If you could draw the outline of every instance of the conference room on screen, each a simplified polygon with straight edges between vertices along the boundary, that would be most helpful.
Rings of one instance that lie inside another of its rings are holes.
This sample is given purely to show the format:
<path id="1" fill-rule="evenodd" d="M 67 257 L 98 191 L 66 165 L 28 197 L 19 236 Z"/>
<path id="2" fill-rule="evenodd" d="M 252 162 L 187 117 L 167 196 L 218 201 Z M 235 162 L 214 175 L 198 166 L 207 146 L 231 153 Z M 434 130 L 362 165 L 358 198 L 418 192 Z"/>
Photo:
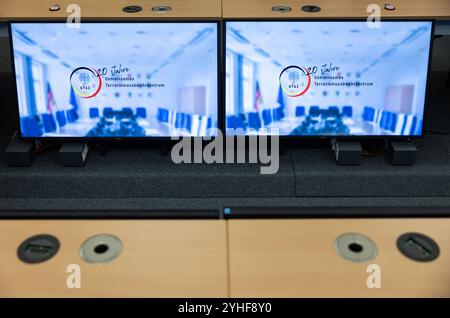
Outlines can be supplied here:
<path id="1" fill-rule="evenodd" d="M 382 21 L 380 25 L 369 25 L 365 22 L 275 21 L 228 21 L 226 27 L 226 127 L 238 134 L 277 134 L 291 136 L 421 136 L 423 119 L 432 26 L 432 22 L 414 21 Z"/>
<path id="2" fill-rule="evenodd" d="M 208 136 L 211 129 L 218 127 L 218 86 L 217 82 L 218 56 L 217 23 L 181 23 L 172 22 L 168 23 L 82 23 L 78 29 L 64 23 L 12 23 L 11 28 L 22 137 L 75 137 L 104 138 L 192 136 Z"/>

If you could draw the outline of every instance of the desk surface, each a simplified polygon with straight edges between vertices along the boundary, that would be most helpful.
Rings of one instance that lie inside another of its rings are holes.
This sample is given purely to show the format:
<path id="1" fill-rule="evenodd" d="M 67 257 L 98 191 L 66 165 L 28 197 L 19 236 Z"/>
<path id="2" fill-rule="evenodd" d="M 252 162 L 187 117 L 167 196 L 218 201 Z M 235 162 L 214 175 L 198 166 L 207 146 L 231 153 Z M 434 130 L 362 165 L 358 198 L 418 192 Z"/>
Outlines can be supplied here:
<path id="1" fill-rule="evenodd" d="M 239 220 L 192 221 L 168 220 L 110 221 L 106 220 L 74 221 L 35 220 L 25 221 L 0 221 L 0 239 L 4 242 L 0 246 L 0 297 L 228 297 L 423 297 L 450 297 L 450 219 L 343 219 Z M 97 234 L 113 234 L 124 242 L 122 252 L 113 262 L 102 264 L 88 264 L 80 258 L 80 246 L 86 239 Z M 376 259 L 363 263 L 354 263 L 340 257 L 334 250 L 334 240 L 340 235 L 349 232 L 357 232 L 370 237 L 378 247 Z M 396 239 L 405 232 L 419 232 L 432 237 L 440 246 L 440 257 L 429 263 L 419 263 L 404 257 L 396 247 Z M 43 233 L 57 236 L 61 245 L 58 253 L 47 262 L 32 265 L 21 262 L 16 253 L 18 245 L 28 237 Z M 81 268 L 81 289 L 70 289 L 65 286 L 69 274 L 65 271 L 69 264 L 78 264 Z M 368 264 L 378 264 L 381 268 L 381 289 L 368 289 L 366 283 L 368 277 L 367 268 Z"/>
<path id="2" fill-rule="evenodd" d="M 368 17 L 367 8 L 369 4 L 378 4 L 381 9 L 381 14 L 382 18 L 419 18 L 450 19 L 450 1 L 446 0 L 399 0 L 391 1 L 369 0 L 316 0 L 307 2 L 301 2 L 294 0 L 233 0 L 222 0 L 223 4 L 223 17 L 226 18 L 328 18 L 364 18 Z M 316 13 L 305 13 L 300 9 L 303 4 L 313 4 L 321 7 L 321 11 Z M 284 13 L 273 12 L 271 8 L 278 5 L 290 6 L 292 11 Z M 391 12 L 384 9 L 384 3 L 393 3 L 397 8 Z"/>
<path id="3" fill-rule="evenodd" d="M 450 297 L 450 219 L 348 219 L 342 220 L 325 219 L 321 220 L 231 220 L 229 224 L 230 292 L 231 297 L 419 297 Z M 397 237 L 407 232 L 418 232 L 432 237 L 440 246 L 441 255 L 435 260 L 428 263 L 417 262 L 403 256 L 396 247 Z M 354 263 L 339 256 L 334 249 L 334 242 L 337 237 L 347 232 L 366 234 L 377 246 L 377 256 L 372 260 L 362 263 Z M 365 283 L 369 275 L 367 271 L 368 264 L 378 264 L 381 270 L 381 288 L 369 289 Z"/>
<path id="4" fill-rule="evenodd" d="M 133 1 L 123 0 L 116 0 L 112 1 L 106 0 L 78 0 L 75 2 L 71 0 L 60 0 L 56 1 L 42 0 L 2 0 L 0 3 L 0 20 L 17 19 L 63 19 L 67 18 L 68 14 L 66 10 L 69 4 L 76 3 L 81 7 L 81 19 L 161 19 L 194 18 L 217 18 L 221 16 L 221 0 L 137 0 Z M 131 14 L 122 12 L 122 7 L 136 5 L 144 9 L 140 12 Z M 151 7 L 165 5 L 172 6 L 172 11 L 165 13 L 153 12 Z M 49 7 L 55 4 L 59 4 L 62 10 L 55 12 L 50 12 Z"/>
<path id="5" fill-rule="evenodd" d="M 1 264 L 0 279 L 0 297 L 179 297 L 227 297 L 226 266 L 226 223 L 219 221 L 125 221 L 112 221 L 98 220 L 96 221 L 0 221 L 0 240 L 9 243 L 0 245 Z M 113 262 L 102 264 L 92 264 L 84 262 L 80 256 L 80 247 L 85 240 L 96 234 L 111 234 L 121 239 L 124 247 L 121 253 Z M 47 233 L 56 236 L 60 242 L 60 250 L 53 258 L 44 263 L 36 264 L 27 264 L 20 261 L 16 255 L 19 244 L 25 239 L 32 236 Z M 78 264 L 81 269 L 81 289 L 69 289 L 66 285 L 67 275 L 66 270 L 69 264 Z"/>

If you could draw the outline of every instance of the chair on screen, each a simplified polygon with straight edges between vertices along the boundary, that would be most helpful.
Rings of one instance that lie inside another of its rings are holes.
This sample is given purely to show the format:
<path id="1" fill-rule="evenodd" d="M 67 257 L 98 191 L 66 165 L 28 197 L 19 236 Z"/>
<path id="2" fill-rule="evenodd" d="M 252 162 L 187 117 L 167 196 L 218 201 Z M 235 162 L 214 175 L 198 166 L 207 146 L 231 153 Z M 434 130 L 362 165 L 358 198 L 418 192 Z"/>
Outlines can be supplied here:
<path id="1" fill-rule="evenodd" d="M 399 113 L 398 115 L 397 113 L 397 122 L 395 128 L 394 134 L 397 135 L 404 135 L 404 131 L 406 124 L 407 115 L 403 113 Z"/>
<path id="2" fill-rule="evenodd" d="M 123 119 L 124 118 L 132 118 L 134 115 L 133 109 L 129 107 L 123 107 L 121 112 L 122 112 Z"/>
<path id="3" fill-rule="evenodd" d="M 100 116 L 99 109 L 97 108 L 90 108 L 89 111 L 89 118 L 98 118 Z"/>
<path id="4" fill-rule="evenodd" d="M 208 117 L 207 125 L 207 129 L 217 128 L 218 126 L 218 122 L 211 117 Z"/>
<path id="5" fill-rule="evenodd" d="M 264 125 L 266 126 L 272 123 L 272 110 L 270 109 L 264 109 L 261 114 Z"/>
<path id="6" fill-rule="evenodd" d="M 27 126 L 27 122 L 26 118 L 22 117 L 20 119 L 20 129 L 22 136 L 27 136 L 28 134 Z"/>
<path id="7" fill-rule="evenodd" d="M 241 128 L 243 129 L 245 125 L 244 126 L 244 122 L 241 117 L 240 117 L 236 115 L 230 115 L 232 116 L 227 116 L 227 122 L 226 126 L 227 128 L 236 129 Z"/>
<path id="8" fill-rule="evenodd" d="M 70 123 L 74 122 L 75 121 L 75 117 L 74 119 L 73 114 L 71 110 L 66 110 L 67 122 Z"/>
<path id="9" fill-rule="evenodd" d="M 56 131 L 57 127 L 56 121 L 53 115 L 54 114 L 43 114 L 42 117 L 43 124 L 44 130 L 47 134 L 48 133 Z"/>
<path id="10" fill-rule="evenodd" d="M 340 111 L 338 107 L 336 106 L 329 106 L 327 111 L 328 115 L 328 116 L 333 117 L 338 117 L 340 115 Z"/>
<path id="11" fill-rule="evenodd" d="M 105 107 L 103 110 L 103 117 L 106 118 L 113 118 L 114 116 L 114 111 L 112 107 Z"/>
<path id="12" fill-rule="evenodd" d="M 282 119 L 284 116 L 284 112 L 282 107 L 278 107 L 273 110 L 273 117 L 274 121 L 278 121 Z"/>
<path id="13" fill-rule="evenodd" d="M 397 115 L 394 113 L 387 111 L 383 111 L 382 114 L 380 124 L 380 128 L 393 132 L 395 132 L 397 123 Z"/>
<path id="14" fill-rule="evenodd" d="M 365 106 L 363 110 L 363 112 L 362 116 L 363 120 L 373 122 L 375 118 L 375 109 L 373 107 Z"/>
<path id="15" fill-rule="evenodd" d="M 397 114 L 397 123 L 395 133 L 397 135 L 420 135 L 422 131 L 423 120 L 418 120 L 418 118 L 417 117 L 413 115 L 400 113 L 401 114 Z"/>
<path id="16" fill-rule="evenodd" d="M 253 113 L 248 113 L 248 127 L 252 129 L 258 130 L 261 129 L 262 125 L 261 119 L 259 113 L 257 112 L 251 112 Z"/>
<path id="17" fill-rule="evenodd" d="M 182 113 L 177 113 L 176 115 L 175 124 L 175 128 L 179 129 L 183 129 L 191 132 L 192 128 L 192 117 L 190 114 Z"/>
<path id="18" fill-rule="evenodd" d="M 64 111 L 57 111 L 56 114 L 56 119 L 58 123 L 59 127 L 63 127 L 67 124 L 67 120 Z"/>
<path id="19" fill-rule="evenodd" d="M 169 121 L 169 111 L 167 109 L 159 108 L 158 107 L 157 114 L 157 120 L 160 122 L 168 123 Z"/>
<path id="20" fill-rule="evenodd" d="M 67 110 L 67 116 L 68 122 L 74 122 L 78 120 L 79 118 L 77 111 L 75 108 L 70 108 L 72 109 Z"/>
<path id="21" fill-rule="evenodd" d="M 146 108 L 142 107 L 138 107 L 136 110 L 136 116 L 139 118 L 145 118 L 143 119 L 147 118 L 147 112 Z"/>
<path id="22" fill-rule="evenodd" d="M 380 124 L 379 123 L 380 128 L 385 129 L 387 129 L 389 117 L 389 112 L 387 111 L 382 111 L 381 117 Z"/>
<path id="23" fill-rule="evenodd" d="M 184 124 L 186 116 L 186 114 L 182 113 L 176 113 L 175 126 L 175 128 L 180 129 L 180 128 L 184 128 Z"/>
<path id="24" fill-rule="evenodd" d="M 392 131 L 390 132 L 395 132 L 396 128 L 397 122 L 398 117 L 396 113 L 394 113 L 390 112 L 390 113 L 387 125 L 387 130 Z"/>
<path id="25" fill-rule="evenodd" d="M 182 128 L 190 132 L 192 132 L 192 116 L 191 114 L 187 114 L 185 115 L 185 119 L 183 125 L 183 127 Z"/>
<path id="26" fill-rule="evenodd" d="M 417 128 L 414 135 L 421 135 L 423 127 L 423 120 L 420 120 Z"/>
<path id="27" fill-rule="evenodd" d="M 303 106 L 298 106 L 296 107 L 295 116 L 297 117 L 301 117 L 305 116 L 305 107 Z"/>
<path id="28" fill-rule="evenodd" d="M 309 111 L 309 116 L 313 117 L 317 117 L 320 116 L 321 111 L 320 110 L 319 106 L 310 106 Z"/>
<path id="29" fill-rule="evenodd" d="M 32 136 L 31 123 L 30 118 L 28 117 L 23 117 L 25 118 L 21 118 L 21 128 L 22 136 Z"/>
<path id="30" fill-rule="evenodd" d="M 34 137 L 39 137 L 43 135 L 43 127 L 40 119 L 38 115 L 34 115 L 32 116 L 26 117 L 24 121 L 25 125 L 25 131 L 27 132 L 27 136 Z"/>
<path id="31" fill-rule="evenodd" d="M 416 116 L 412 116 L 412 120 L 411 127 L 409 130 L 409 135 L 415 135 L 417 129 L 418 123 L 417 117 Z"/>
<path id="32" fill-rule="evenodd" d="M 353 115 L 353 110 L 352 106 L 343 106 L 342 111 L 342 115 L 346 117 L 350 117 L 350 119 Z"/>

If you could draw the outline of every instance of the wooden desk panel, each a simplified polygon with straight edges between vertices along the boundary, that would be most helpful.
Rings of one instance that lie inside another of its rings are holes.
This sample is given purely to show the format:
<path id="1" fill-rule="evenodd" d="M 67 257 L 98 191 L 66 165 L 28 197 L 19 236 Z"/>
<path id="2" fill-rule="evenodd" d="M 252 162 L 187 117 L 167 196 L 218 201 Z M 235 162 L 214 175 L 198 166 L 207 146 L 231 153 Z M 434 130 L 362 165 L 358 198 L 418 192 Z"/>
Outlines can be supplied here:
<path id="1" fill-rule="evenodd" d="M 0 221 L 0 262 L 1 266 L 0 277 L 0 297 L 227 297 L 226 222 L 217 220 L 182 220 L 178 221 L 147 220 L 127 221 L 123 220 L 107 221 L 103 220 L 87 221 L 48 221 Z M 116 235 L 123 241 L 123 251 L 115 261 L 104 264 L 89 264 L 80 259 L 79 248 L 88 237 L 103 233 Z M 61 246 L 58 254 L 47 262 L 32 265 L 21 262 L 16 255 L 19 244 L 25 239 L 31 236 L 44 233 L 51 234 L 59 238 Z M 65 269 L 71 263 L 81 265 L 81 289 L 67 289 L 66 284 L 67 274 Z"/>
<path id="2" fill-rule="evenodd" d="M 360 220 L 346 219 L 336 220 L 325 219 L 321 220 L 229 220 L 230 276 L 230 297 L 417 297 L 450 297 L 450 219 L 366 219 Z M 397 250 L 396 241 L 401 234 L 412 231 L 422 232 L 434 238 L 440 246 L 441 253 L 438 259 L 429 263 L 419 263 L 406 258 Z M 378 256 L 367 263 L 354 263 L 340 257 L 334 250 L 334 239 L 345 232 L 358 232 L 366 235 L 378 245 Z M 381 265 L 381 289 L 367 289 L 366 281 L 368 276 L 367 267 L 371 263 Z"/>
<path id="3" fill-rule="evenodd" d="M 380 4 L 382 17 L 411 18 L 425 18 L 450 19 L 450 1 L 446 0 L 396 0 L 392 1 L 366 0 L 315 0 L 304 2 L 293 0 L 222 0 L 223 4 L 223 17 L 226 18 L 328 18 L 368 18 L 367 7 L 370 4 Z M 302 5 L 311 4 L 320 6 L 322 10 L 317 13 L 306 13 L 300 10 Z M 271 8 L 277 5 L 283 5 L 292 7 L 292 11 L 285 13 L 272 12 Z M 396 10 L 392 11 L 388 11 L 383 9 L 384 3 L 391 3 L 396 6 Z"/>
<path id="4" fill-rule="evenodd" d="M 0 20 L 15 19 L 65 19 L 68 15 L 66 11 L 68 5 L 73 3 L 78 4 L 81 8 L 81 15 L 82 19 L 142 19 L 206 18 L 216 18 L 221 17 L 221 0 L 133 0 L 135 1 L 122 0 L 61 0 L 0 0 Z M 141 12 L 130 14 L 122 12 L 122 8 L 131 5 L 136 5 L 144 7 Z M 151 8 L 160 5 L 170 5 L 173 9 L 172 11 L 165 13 L 152 12 Z M 50 12 L 49 7 L 55 4 L 61 5 L 61 10 L 56 12 Z"/>

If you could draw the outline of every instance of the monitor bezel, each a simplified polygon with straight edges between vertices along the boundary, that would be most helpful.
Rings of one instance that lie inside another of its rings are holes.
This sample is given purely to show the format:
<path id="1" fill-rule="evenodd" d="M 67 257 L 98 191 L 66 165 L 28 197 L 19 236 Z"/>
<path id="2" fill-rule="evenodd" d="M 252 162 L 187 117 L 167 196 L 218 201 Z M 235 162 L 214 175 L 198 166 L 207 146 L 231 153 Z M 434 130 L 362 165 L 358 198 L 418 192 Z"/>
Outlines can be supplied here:
<path id="1" fill-rule="evenodd" d="M 382 17 L 379 22 L 430 22 L 431 26 L 428 61 L 427 66 L 427 72 L 425 88 L 425 94 L 423 112 L 423 123 L 421 129 L 420 135 L 277 135 L 279 139 L 288 142 L 292 142 L 304 140 L 404 140 L 423 139 L 425 130 L 425 120 L 428 107 L 430 92 L 430 77 L 435 25 L 435 19 L 415 19 L 407 18 L 403 19 L 399 18 L 390 18 Z M 225 60 L 226 56 L 226 35 L 228 22 L 316 22 L 367 22 L 367 19 L 357 18 L 287 18 L 283 19 L 277 18 L 228 18 L 223 19 L 222 36 L 222 55 Z M 222 127 L 224 127 L 224 135 L 229 136 L 238 136 L 226 134 L 226 89 L 224 80 L 222 86 L 223 98 L 222 105 Z M 223 73 L 225 74 L 226 61 L 224 60 Z M 255 136 L 266 136 L 270 137 L 270 135 L 262 135 L 258 134 Z M 254 136 L 245 134 L 244 137 Z"/>
<path id="2" fill-rule="evenodd" d="M 9 40 L 11 64 L 16 100 L 15 102 L 18 115 L 15 119 L 18 130 L 18 136 L 21 140 L 28 141 L 44 141 L 46 140 L 54 142 L 75 142 L 79 141 L 86 142 L 94 141 L 92 142 L 125 141 L 148 141 L 152 140 L 156 142 L 172 142 L 185 137 L 191 138 L 214 139 L 218 136 L 185 136 L 181 135 L 167 136 L 144 136 L 140 137 L 136 136 L 126 137 L 98 137 L 76 136 L 23 136 L 20 118 L 20 114 L 18 102 L 19 98 L 18 94 L 14 54 L 14 48 L 12 36 L 12 24 L 19 23 L 23 24 L 28 23 L 51 23 L 60 24 L 67 23 L 65 19 L 63 20 L 58 19 L 54 20 L 32 19 L 34 20 L 9 20 L 7 23 Z M 225 122 L 222 116 L 221 106 L 222 100 L 222 67 L 221 58 L 222 50 L 221 46 L 223 42 L 222 36 L 223 32 L 222 28 L 223 24 L 221 20 L 217 18 L 206 18 L 204 19 L 154 19 L 148 20 L 144 19 L 134 20 L 125 19 L 123 20 L 85 20 L 80 23 L 93 24 L 91 23 L 100 24 L 110 23 L 125 24 L 131 23 L 136 24 L 144 24 L 165 23 L 169 24 L 178 23 L 186 24 L 193 23 L 212 23 L 216 25 L 217 29 L 217 37 L 216 41 L 217 45 L 217 114 L 216 118 L 218 125 L 217 129 L 222 130 L 221 123 Z"/>

